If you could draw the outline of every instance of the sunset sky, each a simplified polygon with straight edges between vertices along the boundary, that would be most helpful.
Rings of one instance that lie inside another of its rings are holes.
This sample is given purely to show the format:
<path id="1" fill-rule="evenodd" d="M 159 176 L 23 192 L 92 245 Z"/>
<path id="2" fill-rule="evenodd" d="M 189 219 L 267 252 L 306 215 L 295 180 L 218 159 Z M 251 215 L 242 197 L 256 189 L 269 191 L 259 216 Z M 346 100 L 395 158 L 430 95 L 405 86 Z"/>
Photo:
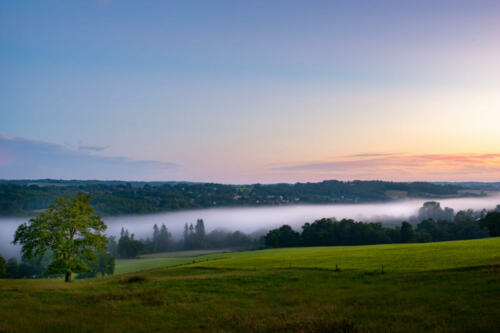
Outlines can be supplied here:
<path id="1" fill-rule="evenodd" d="M 0 178 L 122 179 L 127 180 L 179 180 L 233 183 L 262 183 L 358 179 L 454 181 L 469 180 L 500 181 L 500 1 L 234 1 L 97 1 L 19 1 L 0 1 Z"/>

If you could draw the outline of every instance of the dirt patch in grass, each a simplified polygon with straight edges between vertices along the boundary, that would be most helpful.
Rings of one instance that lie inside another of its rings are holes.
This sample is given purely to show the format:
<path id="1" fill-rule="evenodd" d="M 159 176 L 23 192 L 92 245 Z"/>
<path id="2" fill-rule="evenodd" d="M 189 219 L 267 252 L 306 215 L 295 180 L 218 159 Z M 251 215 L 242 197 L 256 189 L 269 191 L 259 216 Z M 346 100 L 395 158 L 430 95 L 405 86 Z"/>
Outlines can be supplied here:
<path id="1" fill-rule="evenodd" d="M 134 276 L 130 276 L 120 279 L 119 283 L 124 284 L 129 284 L 138 283 L 146 281 L 146 279 L 144 276 L 136 275 L 132 275 Z"/>

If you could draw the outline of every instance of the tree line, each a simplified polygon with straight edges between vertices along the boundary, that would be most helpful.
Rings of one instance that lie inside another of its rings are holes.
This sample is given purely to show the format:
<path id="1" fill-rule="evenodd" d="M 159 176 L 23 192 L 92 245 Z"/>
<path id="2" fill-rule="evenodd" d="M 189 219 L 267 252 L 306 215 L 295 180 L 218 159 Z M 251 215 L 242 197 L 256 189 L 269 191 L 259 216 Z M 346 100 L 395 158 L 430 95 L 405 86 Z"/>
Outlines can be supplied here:
<path id="1" fill-rule="evenodd" d="M 136 239 L 134 234 L 128 233 L 130 232 L 122 227 L 118 241 L 112 236 L 108 238 L 107 251 L 118 258 L 134 258 L 140 255 L 165 252 L 170 251 L 195 250 L 212 249 L 252 249 L 261 246 L 258 239 L 242 232 L 238 231 L 233 232 L 224 230 L 217 229 L 207 233 L 203 219 L 198 219 L 195 224 L 191 224 L 186 223 L 184 227 L 183 237 L 179 240 L 175 240 L 164 224 L 160 227 L 155 224 L 153 227 L 152 236 L 145 239 Z"/>
<path id="2" fill-rule="evenodd" d="M 457 196 L 462 187 L 453 185 L 438 185 L 424 182 L 402 183 L 375 181 L 353 181 L 347 182 L 331 180 L 317 183 L 232 185 L 205 183 L 137 183 L 80 181 L 0 181 L 0 216 L 33 215 L 37 211 L 45 209 L 58 197 L 73 197 L 80 191 L 92 195 L 91 204 L 97 215 L 104 216 L 152 213 L 185 209 L 234 206 L 278 205 L 302 203 L 351 203 L 385 201 L 391 200 L 389 193 L 394 192 L 406 193 L 408 197 L 424 197 Z"/>
<path id="3" fill-rule="evenodd" d="M 281 247 L 314 246 L 357 245 L 421 242 L 429 242 L 471 239 L 500 236 L 500 204 L 494 211 L 479 213 L 480 218 L 476 218 L 477 214 L 471 210 L 458 212 L 451 219 L 442 219 L 436 220 L 428 217 L 429 209 L 438 214 L 447 213 L 443 217 L 449 218 L 450 210 L 445 209 L 440 211 L 440 207 L 434 203 L 427 203 L 420 211 L 419 217 L 427 217 L 415 226 L 405 220 L 398 226 L 384 226 L 380 223 L 368 223 L 355 221 L 351 219 L 344 219 L 340 221 L 325 218 L 303 225 L 300 232 L 293 229 L 288 225 L 284 225 L 279 228 L 271 230 L 264 236 L 264 243 L 266 247 L 276 248 Z"/>

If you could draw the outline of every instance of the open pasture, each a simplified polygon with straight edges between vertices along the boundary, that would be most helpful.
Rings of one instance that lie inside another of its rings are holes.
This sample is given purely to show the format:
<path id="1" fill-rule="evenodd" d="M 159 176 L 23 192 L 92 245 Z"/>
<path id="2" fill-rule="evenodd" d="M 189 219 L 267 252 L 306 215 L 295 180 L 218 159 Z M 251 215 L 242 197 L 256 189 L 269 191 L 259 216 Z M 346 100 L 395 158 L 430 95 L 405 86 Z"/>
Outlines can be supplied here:
<path id="1" fill-rule="evenodd" d="M 316 248 L 299 248 L 212 254 L 196 257 L 199 262 L 173 267 L 164 267 L 110 277 L 76 281 L 66 285 L 62 280 L 3 280 L 0 287 L 0 332 L 53 331 L 80 332 L 140 332 L 163 331 L 258 332 L 497 332 L 500 325 L 500 237 L 479 240 L 422 244 Z M 193 260 L 193 257 L 136 259 L 137 262 L 152 260 Z M 339 270 L 335 271 L 335 263 L 339 264 Z M 386 271 L 380 269 L 382 262 Z"/>

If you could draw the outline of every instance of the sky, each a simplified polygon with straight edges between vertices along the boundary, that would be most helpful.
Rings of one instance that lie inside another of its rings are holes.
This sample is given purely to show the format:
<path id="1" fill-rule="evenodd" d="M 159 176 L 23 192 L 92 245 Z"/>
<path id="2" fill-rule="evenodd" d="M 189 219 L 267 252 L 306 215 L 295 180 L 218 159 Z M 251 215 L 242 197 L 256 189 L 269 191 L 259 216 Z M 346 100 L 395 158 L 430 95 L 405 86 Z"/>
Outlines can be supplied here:
<path id="1" fill-rule="evenodd" d="M 180 180 L 231 183 L 261 183 L 319 181 L 326 179 L 375 179 L 399 181 L 500 181 L 500 1 L 304 1 L 300 0 L 246 1 L 129 1 L 123 0 L 27 1 L 0 1 L 0 179 L 32 178 L 150 180 Z"/>

